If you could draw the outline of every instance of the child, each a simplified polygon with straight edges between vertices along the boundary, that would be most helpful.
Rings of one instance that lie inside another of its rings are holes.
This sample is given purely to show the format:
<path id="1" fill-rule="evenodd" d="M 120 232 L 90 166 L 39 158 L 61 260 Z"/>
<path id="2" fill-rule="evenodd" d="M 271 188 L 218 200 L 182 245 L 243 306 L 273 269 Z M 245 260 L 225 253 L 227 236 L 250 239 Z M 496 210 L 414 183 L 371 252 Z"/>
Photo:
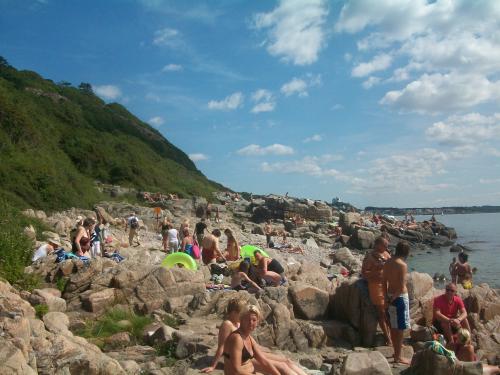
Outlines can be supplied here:
<path id="1" fill-rule="evenodd" d="M 262 289 L 254 281 L 249 278 L 248 273 L 250 265 L 247 261 L 242 261 L 239 266 L 238 270 L 235 270 L 232 276 L 231 283 L 231 288 L 238 291 L 241 290 L 247 290 L 250 292 L 254 292 Z"/>

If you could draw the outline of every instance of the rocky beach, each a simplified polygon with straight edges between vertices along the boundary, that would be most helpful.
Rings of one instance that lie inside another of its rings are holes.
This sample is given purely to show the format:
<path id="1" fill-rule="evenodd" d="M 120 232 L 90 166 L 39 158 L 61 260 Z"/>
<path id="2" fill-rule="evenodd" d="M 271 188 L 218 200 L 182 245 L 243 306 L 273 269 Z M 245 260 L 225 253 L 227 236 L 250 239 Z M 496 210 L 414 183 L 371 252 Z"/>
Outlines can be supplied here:
<path id="1" fill-rule="evenodd" d="M 483 374 L 478 362 L 448 364 L 447 359 L 421 349 L 428 337 L 414 333 L 405 335 L 404 354 L 415 359 L 411 367 L 392 363 L 392 348 L 385 346 L 383 335 L 377 328 L 377 318 L 368 297 L 358 285 L 362 260 L 383 230 L 387 233 L 392 251 L 399 240 L 407 240 L 413 249 L 428 249 L 457 246 L 455 230 L 438 223 L 431 229 L 426 223 L 417 223 L 409 229 L 400 227 L 391 218 L 382 218 L 382 223 L 372 223 L 371 216 L 356 212 L 346 212 L 326 202 L 273 195 L 263 196 L 242 196 L 227 192 L 217 192 L 211 201 L 212 216 L 208 224 L 208 230 L 231 228 L 240 245 L 252 244 L 263 248 L 283 265 L 289 283 L 278 287 L 267 287 L 255 294 L 213 287 L 209 267 L 200 265 L 197 271 L 177 267 L 169 269 L 161 266 L 164 255 L 157 230 L 158 224 L 153 208 L 160 207 L 176 228 L 188 218 L 191 230 L 199 218 L 206 216 L 206 198 L 145 200 L 142 204 L 101 202 L 92 210 L 74 209 L 47 214 L 43 211 L 27 210 L 22 214 L 40 219 L 52 229 L 44 236 L 57 239 L 66 250 L 71 249 L 70 232 L 79 217 L 96 217 L 96 212 L 110 224 L 109 231 L 113 241 L 108 245 L 126 258 L 120 264 L 109 258 L 98 257 L 87 262 L 72 258 L 56 264 L 56 255 L 50 255 L 35 262 L 24 271 L 43 282 L 30 292 L 0 281 L 0 374 L 195 374 L 211 363 L 217 344 L 217 332 L 229 300 L 236 296 L 258 305 L 263 313 L 263 320 L 253 335 L 259 343 L 298 362 L 308 374 L 398 374 L 403 372 L 429 374 Z M 479 284 L 468 290 L 458 289 L 467 309 L 478 360 L 484 363 L 500 365 L 500 293 L 486 284 Z M 410 296 L 411 325 L 429 326 L 432 322 L 432 300 L 444 292 L 435 287 L 432 276 L 424 273 L 410 272 L 407 284 Z M 140 246 L 129 247 L 123 220 L 133 211 L 141 219 Z M 267 249 L 263 222 L 272 220 L 274 249 Z M 105 335 L 93 328 L 114 317 L 114 330 Z M 37 248 L 35 228 L 26 227 L 25 232 L 33 241 L 33 249 Z M 223 234 L 219 248 L 225 249 L 227 239 Z M 219 212 L 220 220 L 215 223 L 214 210 Z M 224 373 L 220 364 L 213 374 Z M 341 235 L 333 229 L 338 226 L 343 229 Z M 227 275 L 222 283 L 230 284 Z"/>

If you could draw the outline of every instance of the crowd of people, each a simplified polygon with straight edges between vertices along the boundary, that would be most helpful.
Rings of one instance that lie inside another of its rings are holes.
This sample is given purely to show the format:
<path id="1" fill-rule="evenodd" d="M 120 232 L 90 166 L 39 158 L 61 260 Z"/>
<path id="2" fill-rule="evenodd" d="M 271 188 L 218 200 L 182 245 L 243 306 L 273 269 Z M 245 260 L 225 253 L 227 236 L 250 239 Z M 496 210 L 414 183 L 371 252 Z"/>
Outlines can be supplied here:
<path id="1" fill-rule="evenodd" d="M 388 345 L 394 346 L 394 361 L 398 363 L 409 364 L 410 360 L 401 356 L 404 331 L 410 329 L 409 301 L 406 287 L 407 267 L 406 260 L 410 251 L 410 245 L 405 241 L 401 241 L 397 244 L 395 252 L 392 257 L 388 250 L 389 241 L 383 235 L 375 240 L 374 249 L 365 256 L 362 266 L 362 281 L 366 281 L 368 293 L 371 303 L 375 306 L 380 327 Z M 433 302 L 433 320 L 432 324 L 436 332 L 441 335 L 441 341 L 446 348 L 455 352 L 456 357 L 463 361 L 475 361 L 474 349 L 470 341 L 470 327 L 465 306 L 461 298 L 457 294 L 457 283 L 471 282 L 472 273 L 465 252 L 458 255 L 459 261 L 449 266 L 453 281 L 446 286 L 445 293 L 435 298 Z"/>

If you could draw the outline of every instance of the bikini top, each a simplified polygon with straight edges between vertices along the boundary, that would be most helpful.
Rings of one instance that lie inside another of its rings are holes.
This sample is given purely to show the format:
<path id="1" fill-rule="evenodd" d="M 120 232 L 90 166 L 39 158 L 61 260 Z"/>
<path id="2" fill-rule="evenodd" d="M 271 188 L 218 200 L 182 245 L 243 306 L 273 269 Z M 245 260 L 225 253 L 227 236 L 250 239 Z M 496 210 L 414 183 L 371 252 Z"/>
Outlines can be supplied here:
<path id="1" fill-rule="evenodd" d="M 241 358 L 242 364 L 254 358 L 253 353 L 251 355 L 250 353 L 247 349 L 245 345 L 243 344 L 242 354 Z M 228 353 L 224 352 L 223 355 L 225 358 L 230 359 L 230 355 Z M 241 333 L 237 331 L 235 331 L 230 334 L 238 333 L 241 337 Z"/>

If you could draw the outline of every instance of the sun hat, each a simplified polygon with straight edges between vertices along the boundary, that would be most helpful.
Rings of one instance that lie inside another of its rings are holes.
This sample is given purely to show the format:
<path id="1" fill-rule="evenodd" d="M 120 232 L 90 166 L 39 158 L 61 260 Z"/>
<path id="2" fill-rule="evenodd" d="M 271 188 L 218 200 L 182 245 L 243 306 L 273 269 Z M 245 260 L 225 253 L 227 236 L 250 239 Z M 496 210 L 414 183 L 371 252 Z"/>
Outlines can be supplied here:
<path id="1" fill-rule="evenodd" d="M 56 246 L 56 248 L 62 247 L 61 246 L 60 242 L 56 239 L 48 239 L 47 242 Z"/>

